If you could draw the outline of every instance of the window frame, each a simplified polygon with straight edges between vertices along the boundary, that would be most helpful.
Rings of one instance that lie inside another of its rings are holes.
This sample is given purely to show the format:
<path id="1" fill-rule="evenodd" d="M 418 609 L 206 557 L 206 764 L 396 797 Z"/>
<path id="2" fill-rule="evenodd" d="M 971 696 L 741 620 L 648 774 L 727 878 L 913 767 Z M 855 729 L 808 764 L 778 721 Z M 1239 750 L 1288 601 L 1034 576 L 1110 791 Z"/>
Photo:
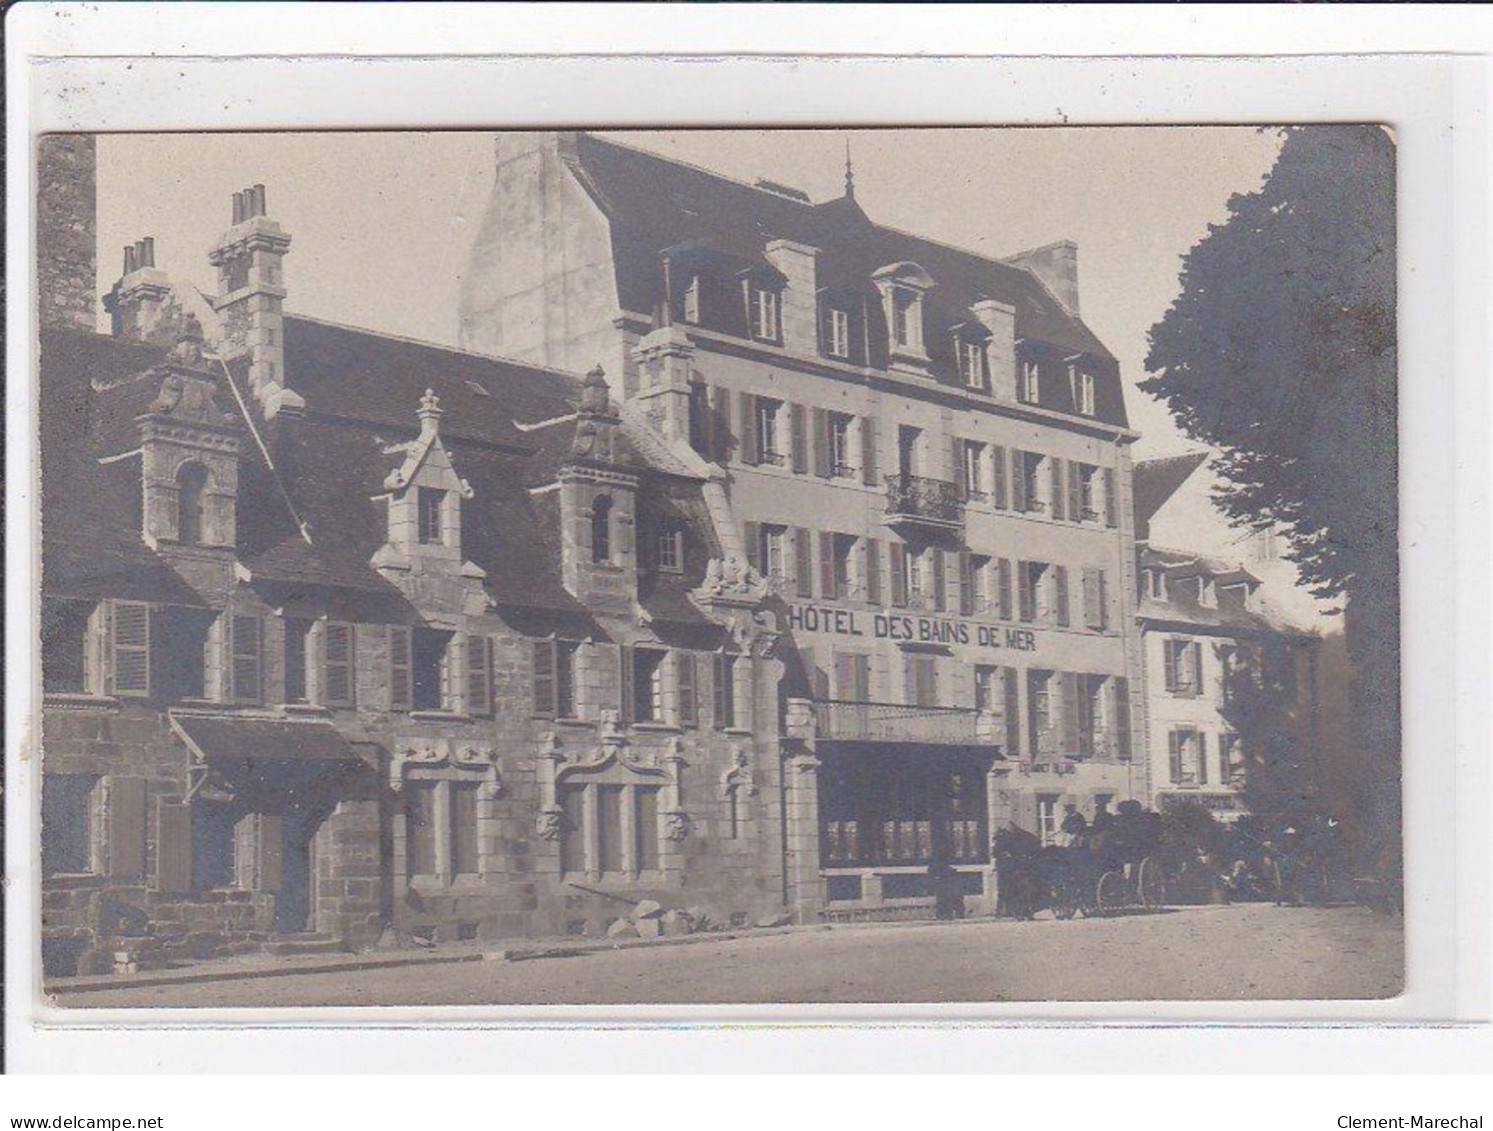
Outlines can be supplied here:
<path id="1" fill-rule="evenodd" d="M 562 879 L 588 878 L 596 882 L 619 884 L 656 883 L 665 875 L 663 855 L 665 784 L 661 781 L 618 780 L 614 775 L 596 776 L 569 776 L 556 785 L 556 799 L 568 828 L 562 829 L 559 868 Z M 610 829 L 603 811 L 603 803 L 616 797 L 617 820 L 615 830 Z M 571 847 L 579 847 L 582 860 L 575 861 L 568 858 Z M 610 849 L 609 831 L 615 838 L 615 857 Z M 569 826 L 579 813 L 579 827 Z M 652 828 L 647 827 L 650 809 Z"/>
<path id="2" fill-rule="evenodd" d="M 748 335 L 752 340 L 776 344 L 781 342 L 781 321 L 780 298 L 779 291 L 760 282 L 748 278 L 745 282 Z"/>
<path id="3" fill-rule="evenodd" d="M 678 525 L 666 524 L 658 530 L 656 540 L 656 567 L 661 572 L 679 574 L 685 572 L 684 531 Z"/>
<path id="4" fill-rule="evenodd" d="M 423 486 L 416 487 L 417 544 L 424 546 L 441 546 L 446 545 L 444 515 L 447 491 L 443 488 Z"/>
<path id="5" fill-rule="evenodd" d="M 841 360 L 848 360 L 850 356 L 850 318 L 848 310 L 836 305 L 829 305 L 827 309 L 826 326 L 826 353 L 831 357 Z"/>
<path id="6" fill-rule="evenodd" d="M 1021 364 L 1020 384 L 1019 386 L 1020 400 L 1028 404 L 1039 404 L 1041 391 L 1041 365 L 1034 359 L 1026 359 Z"/>
<path id="7" fill-rule="evenodd" d="M 986 345 L 984 339 L 965 333 L 955 335 L 956 367 L 966 388 L 986 392 L 989 388 L 989 378 Z"/>

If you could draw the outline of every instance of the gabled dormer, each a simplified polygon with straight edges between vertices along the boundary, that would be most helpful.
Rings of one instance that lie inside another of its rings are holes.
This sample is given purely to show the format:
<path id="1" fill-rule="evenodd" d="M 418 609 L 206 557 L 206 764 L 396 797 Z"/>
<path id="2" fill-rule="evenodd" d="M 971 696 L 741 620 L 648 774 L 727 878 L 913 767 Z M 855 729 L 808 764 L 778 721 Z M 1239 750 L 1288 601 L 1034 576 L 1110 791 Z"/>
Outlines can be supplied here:
<path id="1" fill-rule="evenodd" d="M 925 344 L 925 297 L 935 284 L 928 272 L 914 262 L 897 262 L 873 272 L 872 278 L 881 295 L 886 327 L 889 368 L 899 368 L 926 375 L 929 361 Z"/>
<path id="2" fill-rule="evenodd" d="M 485 576 L 482 570 L 462 557 L 462 504 L 474 497 L 472 487 L 458 473 L 439 432 L 443 411 L 433 390 L 427 389 L 416 412 L 421 430 L 410 442 L 384 446 L 383 454 L 394 464 L 385 477 L 382 492 L 373 498 L 385 506 L 387 521 L 385 545 L 374 555 L 372 566 L 398 583 L 398 575 L 411 571 L 444 573 L 476 579 Z"/>
<path id="3" fill-rule="evenodd" d="M 638 575 L 636 552 L 636 501 L 640 478 L 618 462 L 621 420 L 611 403 L 605 373 L 597 366 L 584 379 L 571 453 L 559 471 L 562 545 L 562 575 L 566 589 L 582 603 L 599 612 L 628 616 L 637 609 Z"/>

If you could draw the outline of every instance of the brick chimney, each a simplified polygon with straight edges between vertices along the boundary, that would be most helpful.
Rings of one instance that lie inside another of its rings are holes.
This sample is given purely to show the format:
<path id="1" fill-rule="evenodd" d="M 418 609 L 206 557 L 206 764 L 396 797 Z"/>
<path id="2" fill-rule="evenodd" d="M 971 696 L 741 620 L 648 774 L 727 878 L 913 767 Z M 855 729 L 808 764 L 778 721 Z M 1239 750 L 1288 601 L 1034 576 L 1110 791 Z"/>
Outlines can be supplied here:
<path id="1" fill-rule="evenodd" d="M 268 419 L 280 414 L 299 415 L 304 409 L 304 400 L 288 387 L 284 367 L 283 303 L 286 295 L 282 263 L 291 241 L 280 225 L 267 216 L 265 185 L 257 184 L 233 195 L 232 225 L 209 254 L 210 261 L 218 270 L 218 292 L 212 302 L 222 321 L 223 334 L 217 349 L 225 362 L 248 357 L 248 387 Z"/>
<path id="2" fill-rule="evenodd" d="M 694 346 L 688 334 L 680 327 L 665 324 L 643 337 L 633 353 L 638 372 L 637 390 L 633 399 L 643 410 L 654 430 L 668 439 L 689 442 L 691 434 L 691 375 L 693 368 Z"/>
<path id="3" fill-rule="evenodd" d="M 766 244 L 765 257 L 786 278 L 787 283 L 782 292 L 780 314 L 783 346 L 793 351 L 817 356 L 819 348 L 817 262 L 819 251 L 813 247 L 785 239 L 776 239 Z"/>
<path id="4" fill-rule="evenodd" d="M 1002 400 L 1014 402 L 1017 398 L 1016 355 L 1015 344 L 1015 307 L 986 297 L 973 304 L 970 311 L 991 335 L 986 347 L 986 356 L 993 395 Z"/>
<path id="5" fill-rule="evenodd" d="M 145 237 L 133 244 L 124 246 L 121 277 L 103 299 L 104 308 L 111 316 L 111 331 L 114 336 L 143 341 L 158 341 L 176 338 L 174 320 L 170 317 L 171 289 L 167 274 L 155 266 L 154 237 Z"/>
<path id="6" fill-rule="evenodd" d="M 1024 252 L 1007 259 L 1010 264 L 1026 269 L 1041 280 L 1068 312 L 1075 317 L 1080 316 L 1078 283 L 1077 245 L 1071 241 L 1063 240 Z"/>

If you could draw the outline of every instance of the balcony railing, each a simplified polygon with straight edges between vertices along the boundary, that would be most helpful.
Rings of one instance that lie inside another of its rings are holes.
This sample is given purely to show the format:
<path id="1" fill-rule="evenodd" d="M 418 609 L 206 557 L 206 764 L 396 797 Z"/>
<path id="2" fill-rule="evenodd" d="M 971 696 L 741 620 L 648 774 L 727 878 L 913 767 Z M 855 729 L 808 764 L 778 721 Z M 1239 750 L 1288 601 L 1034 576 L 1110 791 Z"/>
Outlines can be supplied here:
<path id="1" fill-rule="evenodd" d="M 887 514 L 889 523 L 895 525 L 901 523 L 928 525 L 943 528 L 962 528 L 964 524 L 964 504 L 955 483 L 907 474 L 887 475 Z"/>
<path id="2" fill-rule="evenodd" d="M 894 703 L 835 700 L 815 700 L 814 707 L 817 735 L 821 740 L 973 745 L 991 740 L 992 736 L 985 733 L 980 720 L 993 718 L 972 708 L 920 706 Z"/>

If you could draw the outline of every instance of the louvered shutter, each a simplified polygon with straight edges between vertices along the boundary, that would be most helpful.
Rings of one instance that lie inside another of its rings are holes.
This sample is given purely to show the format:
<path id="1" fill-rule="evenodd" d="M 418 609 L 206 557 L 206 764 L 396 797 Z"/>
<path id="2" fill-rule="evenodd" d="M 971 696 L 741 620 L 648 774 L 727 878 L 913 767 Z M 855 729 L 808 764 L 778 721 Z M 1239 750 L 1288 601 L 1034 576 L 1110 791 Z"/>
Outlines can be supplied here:
<path id="1" fill-rule="evenodd" d="M 862 461 L 862 476 L 864 484 L 875 486 L 878 480 L 878 451 L 877 422 L 875 418 L 867 416 L 861 419 Z"/>
<path id="2" fill-rule="evenodd" d="M 734 725 L 732 673 L 732 657 L 725 653 L 716 653 L 713 658 L 712 686 L 713 698 L 713 723 L 716 729 L 723 729 Z"/>
<path id="3" fill-rule="evenodd" d="M 934 547 L 931 552 L 932 560 L 933 603 L 935 611 L 944 613 L 947 609 L 947 585 L 945 552 L 941 549 Z"/>
<path id="4" fill-rule="evenodd" d="M 863 540 L 864 579 L 866 591 L 866 599 L 869 604 L 879 606 L 882 600 L 880 540 L 868 537 Z"/>
<path id="5" fill-rule="evenodd" d="M 1209 763 L 1207 733 L 1200 730 L 1197 734 L 1198 743 L 1197 750 L 1197 780 L 1200 785 L 1207 785 L 1209 781 Z"/>
<path id="6" fill-rule="evenodd" d="M 1183 782 L 1182 747 L 1182 737 L 1179 731 L 1171 731 L 1168 735 L 1170 772 L 1172 784 Z"/>
<path id="7" fill-rule="evenodd" d="M 1014 668 L 1005 666 L 1002 670 L 1004 698 L 1003 709 L 1006 747 L 1004 753 L 1007 758 L 1019 758 L 1021 751 L 1020 698 L 1019 672 Z"/>
<path id="8" fill-rule="evenodd" d="M 726 388 L 712 386 L 709 390 L 710 414 L 710 423 L 713 446 L 712 457 L 723 464 L 730 458 L 732 433 L 731 427 L 730 394 Z"/>
<path id="9" fill-rule="evenodd" d="M 1026 453 L 1018 449 L 1011 449 L 1011 484 L 1012 508 L 1018 512 L 1025 512 L 1029 510 L 1028 487 L 1025 471 Z"/>
<path id="10" fill-rule="evenodd" d="M 950 479 L 954 485 L 956 498 L 962 501 L 967 500 L 968 495 L 964 463 L 965 441 L 958 437 L 951 437 L 949 459 Z"/>
<path id="11" fill-rule="evenodd" d="M 681 651 L 674 651 L 678 698 L 679 726 L 692 729 L 698 725 L 698 700 L 696 683 L 697 669 L 695 653 Z"/>
<path id="12" fill-rule="evenodd" d="M 1109 607 L 1109 596 L 1107 586 L 1107 576 L 1104 570 L 1100 569 L 1096 572 L 1097 616 L 1098 623 L 1097 627 L 1101 632 L 1108 629 L 1110 624 Z"/>
<path id="13" fill-rule="evenodd" d="M 353 705 L 354 698 L 355 644 L 354 627 L 349 624 L 330 622 L 325 625 L 322 635 L 323 677 L 323 697 L 326 706 L 347 707 Z"/>
<path id="14" fill-rule="evenodd" d="M 1065 500 L 1063 466 L 1064 461 L 1056 457 L 1048 457 L 1051 482 L 1051 509 L 1052 517 L 1057 520 L 1064 520 L 1064 504 Z"/>
<path id="15" fill-rule="evenodd" d="M 756 397 L 748 393 L 741 393 L 738 399 L 740 423 L 739 428 L 740 440 L 739 457 L 742 462 L 751 465 L 759 464 L 761 458 L 757 416 Z"/>
<path id="16" fill-rule="evenodd" d="M 472 714 L 483 715 L 490 714 L 492 709 L 490 640 L 483 635 L 468 635 L 466 648 L 467 676 L 467 711 Z"/>
<path id="17" fill-rule="evenodd" d="M 168 894 L 179 894 L 191 891 L 193 886 L 193 874 L 191 806 L 183 802 L 159 800 L 157 804 L 157 832 L 156 891 Z"/>
<path id="18" fill-rule="evenodd" d="M 635 721 L 636 702 L 635 685 L 634 649 L 627 645 L 619 645 L 619 710 L 621 722 L 629 724 Z"/>
<path id="19" fill-rule="evenodd" d="M 151 691 L 151 606 L 139 602 L 117 601 L 111 604 L 109 624 L 110 664 L 110 683 L 113 695 L 148 696 Z"/>
<path id="20" fill-rule="evenodd" d="M 817 407 L 812 409 L 811 417 L 812 425 L 812 454 L 814 474 L 820 477 L 827 478 L 833 475 L 833 450 L 830 431 L 830 416 L 826 410 Z"/>
<path id="21" fill-rule="evenodd" d="M 747 521 L 744 525 L 744 535 L 745 549 L 749 566 L 758 573 L 762 573 L 764 566 L 761 549 L 761 528 L 759 522 Z"/>
<path id="22" fill-rule="evenodd" d="M 1128 761 L 1132 755 L 1131 712 L 1129 681 L 1124 678 L 1117 678 L 1113 681 L 1114 691 L 1114 711 L 1112 715 L 1116 733 L 1116 754 L 1119 759 Z"/>
<path id="23" fill-rule="evenodd" d="M 905 567 L 905 547 L 899 542 L 888 542 L 890 562 L 889 561 L 891 604 L 895 607 L 905 607 L 907 603 L 907 593 Z"/>
<path id="24" fill-rule="evenodd" d="M 558 712 L 557 694 L 558 690 L 557 669 L 557 643 L 553 640 L 532 640 L 531 644 L 533 700 L 533 714 L 543 717 L 554 717 Z"/>
<path id="25" fill-rule="evenodd" d="M 1190 693 L 1194 696 L 1200 695 L 1202 690 L 1202 663 L 1201 644 L 1197 642 L 1192 642 L 1189 647 L 1190 653 Z"/>
<path id="26" fill-rule="evenodd" d="M 806 473 L 808 469 L 808 444 L 806 410 L 802 404 L 790 403 L 789 408 L 790 446 L 791 469 L 798 474 Z"/>
<path id="27" fill-rule="evenodd" d="M 1106 527 L 1115 528 L 1118 524 L 1118 518 L 1117 497 L 1115 475 L 1113 469 L 1107 468 L 1102 471 Z"/>
<path id="28" fill-rule="evenodd" d="M 1178 654 L 1177 642 L 1170 640 L 1163 640 L 1164 672 L 1165 687 L 1170 692 L 1177 692 L 1180 688 L 1178 665 Z"/>
<path id="29" fill-rule="evenodd" d="M 1000 557 L 996 562 L 998 615 L 1002 620 L 1012 620 L 1012 577 L 1011 560 Z"/>
<path id="30" fill-rule="evenodd" d="M 959 595 L 958 607 L 961 615 L 967 616 L 974 615 L 974 568 L 971 554 L 965 548 L 957 551 Z"/>
<path id="31" fill-rule="evenodd" d="M 1033 574 L 1030 563 L 1023 561 L 1017 561 L 1018 611 L 1019 617 L 1022 622 L 1033 622 L 1036 616 L 1036 598 Z"/>
<path id="32" fill-rule="evenodd" d="M 797 594 L 801 597 L 813 597 L 812 535 L 810 531 L 797 526 L 794 530 L 794 548 L 795 560 L 794 564 Z"/>
<path id="33" fill-rule="evenodd" d="M 1004 446 L 997 446 L 993 448 L 992 463 L 992 501 L 995 508 L 1005 509 L 1008 504 L 1008 492 L 1007 487 L 1008 473 L 1007 452 Z"/>
<path id="34" fill-rule="evenodd" d="M 259 617 L 250 615 L 232 615 L 230 623 L 231 649 L 231 680 L 233 701 L 241 703 L 256 703 L 262 701 L 261 669 L 262 625 Z"/>
<path id="35" fill-rule="evenodd" d="M 1061 737 L 1061 753 L 1072 758 L 1080 754 L 1080 674 L 1065 672 L 1060 674 L 1062 724 Z"/>
<path id="36" fill-rule="evenodd" d="M 819 532 L 819 557 L 821 598 L 835 600 L 845 596 L 838 591 L 836 575 L 835 534 L 831 532 Z"/>
<path id="37" fill-rule="evenodd" d="M 125 776 L 110 776 L 106 781 L 108 876 L 123 880 L 142 880 L 145 875 L 146 853 L 146 814 L 147 782 L 143 777 Z"/>
<path id="38" fill-rule="evenodd" d="M 411 708 L 413 696 L 411 652 L 411 630 L 404 626 L 388 626 L 388 663 L 389 703 L 391 711 L 407 711 Z"/>
<path id="39" fill-rule="evenodd" d="M 1085 627 L 1096 630 L 1103 628 L 1100 598 L 1098 593 L 1099 571 L 1091 567 L 1085 567 L 1082 576 L 1082 601 Z"/>
<path id="40" fill-rule="evenodd" d="M 1068 492 L 1068 514 L 1073 522 L 1082 522 L 1084 518 L 1084 513 L 1082 496 L 1083 492 L 1083 465 L 1077 462 L 1069 461 L 1067 468 Z"/>
<path id="41" fill-rule="evenodd" d="M 1069 581 L 1068 570 L 1066 566 L 1058 565 L 1053 567 L 1057 625 L 1061 627 L 1068 627 L 1071 622 Z"/>

